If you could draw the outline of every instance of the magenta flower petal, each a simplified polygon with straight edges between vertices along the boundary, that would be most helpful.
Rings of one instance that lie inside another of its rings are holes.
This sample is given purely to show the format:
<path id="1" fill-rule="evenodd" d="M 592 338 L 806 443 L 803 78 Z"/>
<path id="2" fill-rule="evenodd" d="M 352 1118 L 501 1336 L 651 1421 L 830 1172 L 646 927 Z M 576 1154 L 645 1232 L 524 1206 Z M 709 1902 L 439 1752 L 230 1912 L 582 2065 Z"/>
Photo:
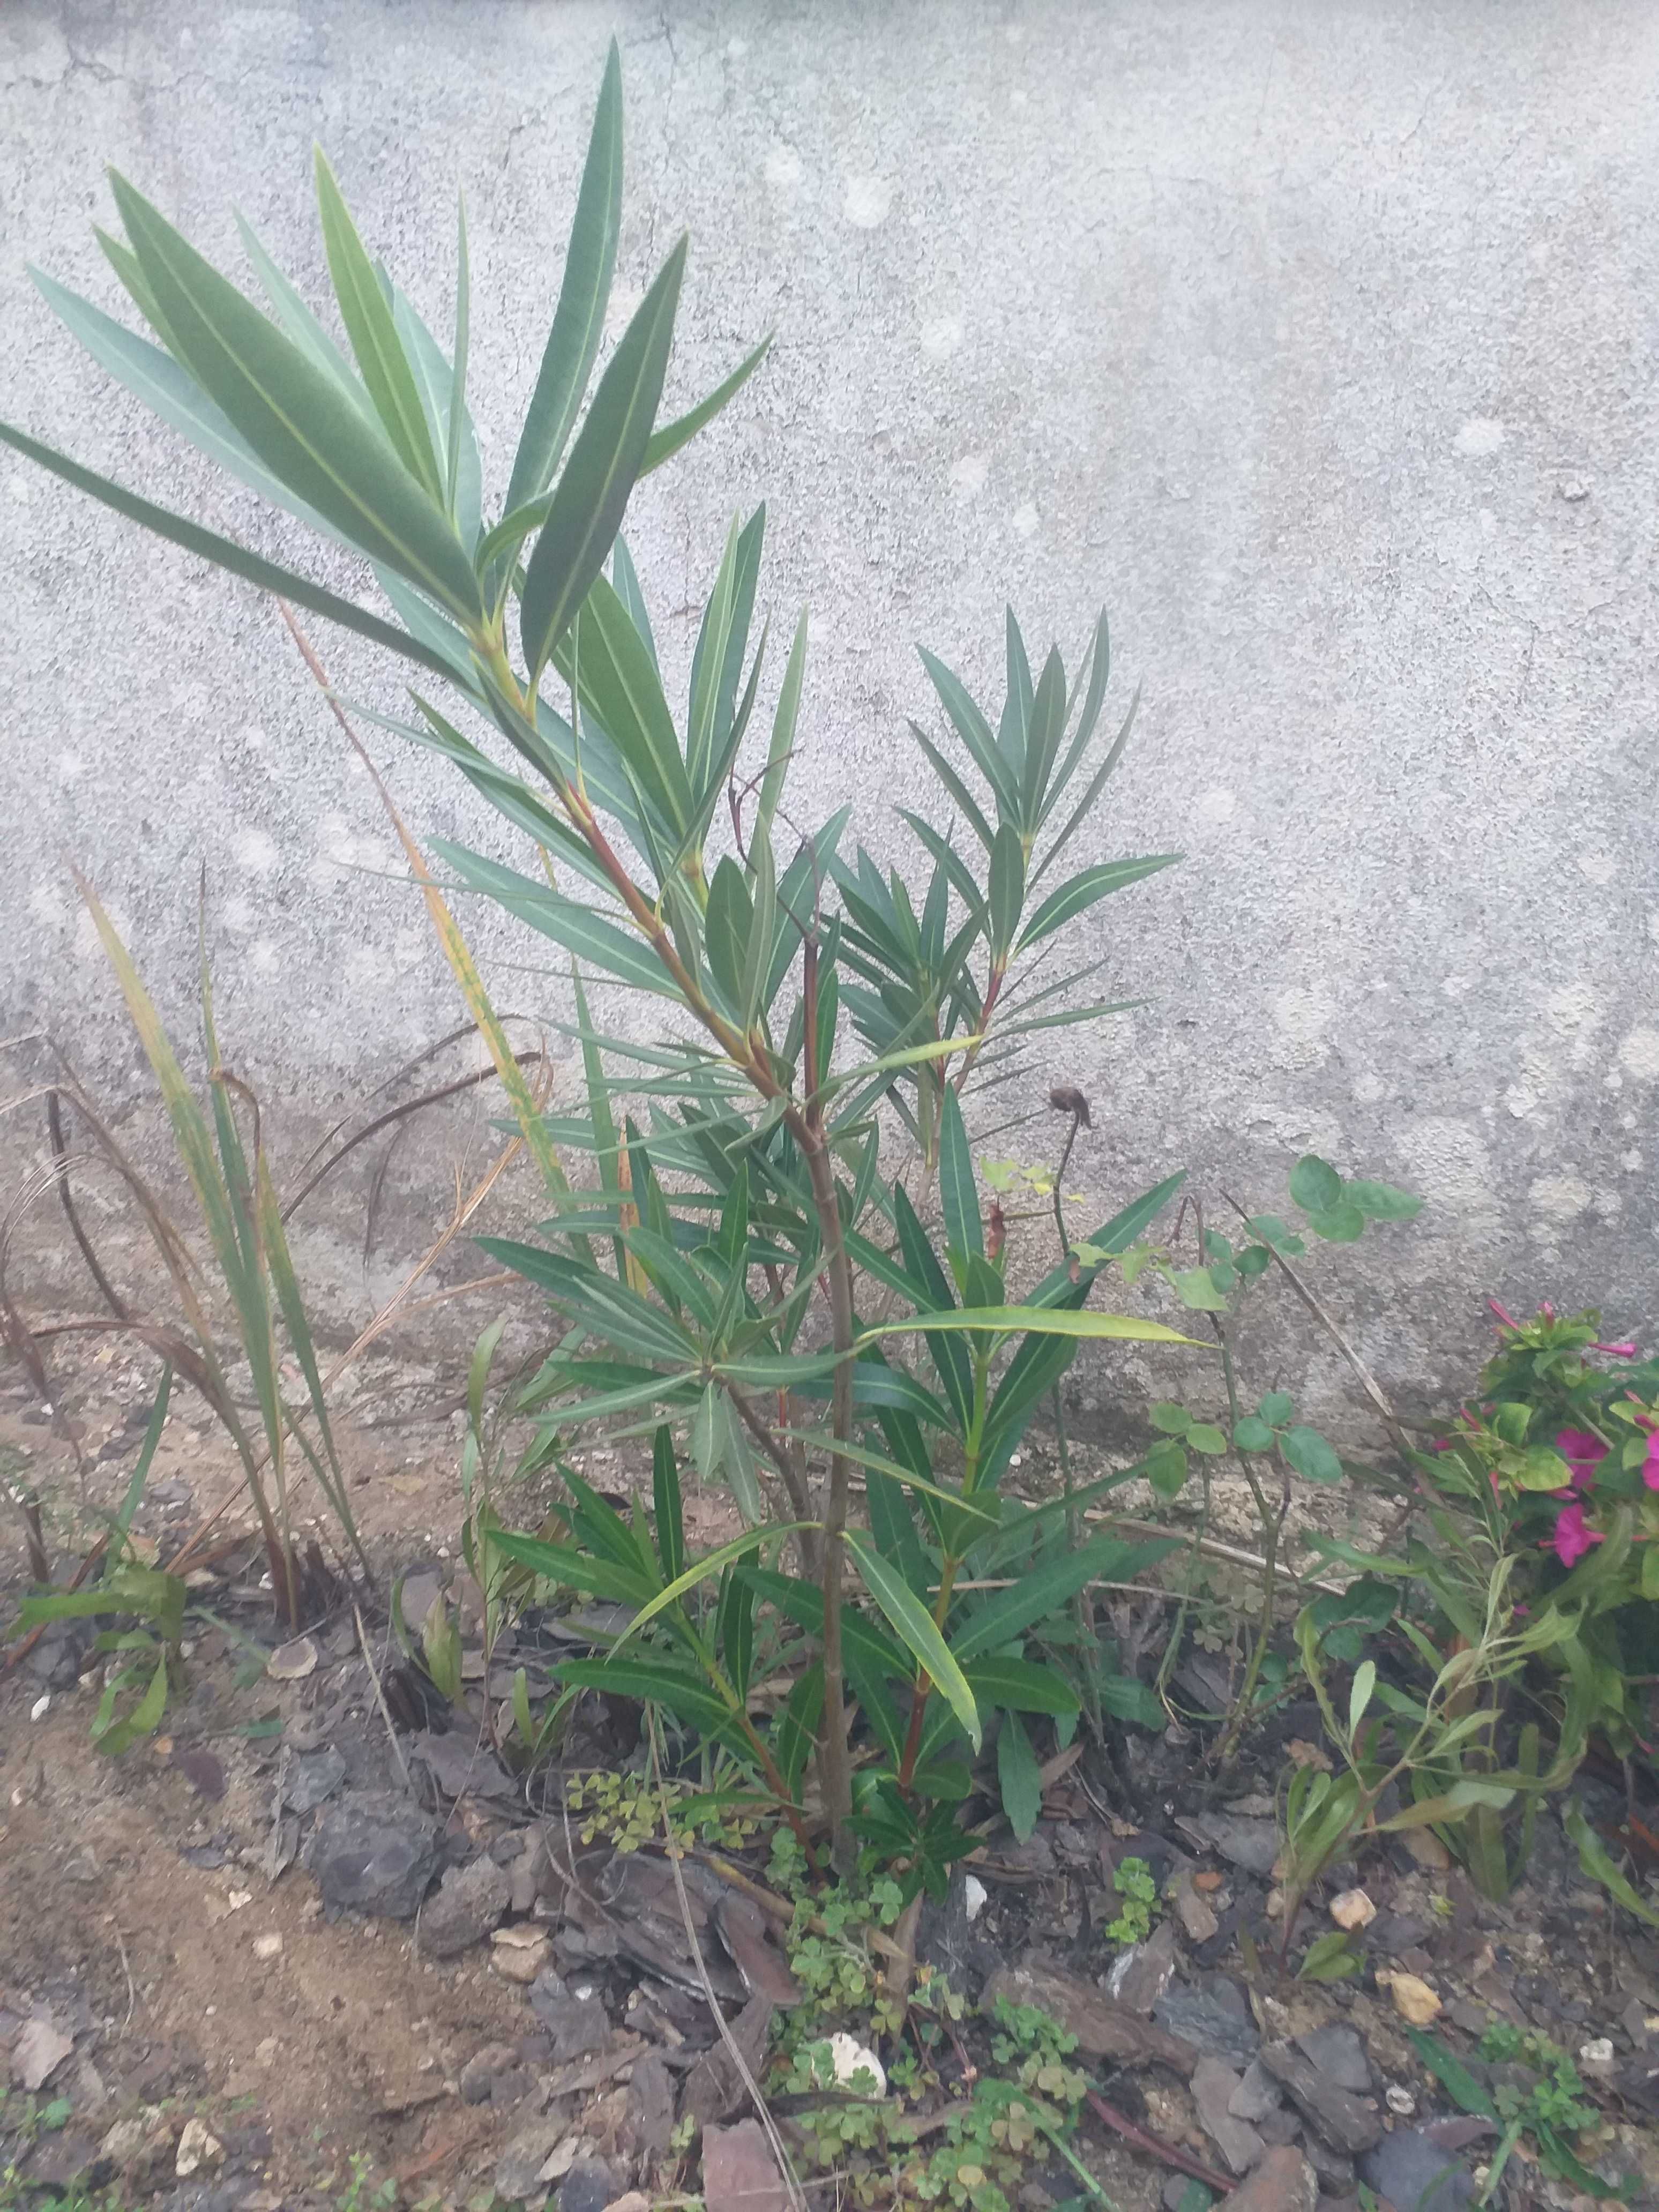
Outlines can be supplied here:
<path id="1" fill-rule="evenodd" d="M 1555 1447 L 1569 1462 L 1572 1486 L 1577 1490 L 1594 1487 L 1597 1468 L 1607 1453 L 1608 1446 L 1595 1433 L 1571 1428 L 1559 1432 L 1555 1440 Z"/>
<path id="2" fill-rule="evenodd" d="M 1587 1528 L 1583 1504 L 1575 1504 L 1565 1508 L 1559 1516 L 1552 1542 L 1564 1566 L 1571 1568 L 1595 1546 L 1605 1540 L 1602 1532 Z"/>
<path id="3" fill-rule="evenodd" d="M 1650 1436 L 1646 1452 L 1642 1467 L 1642 1474 L 1644 1485 L 1651 1490 L 1659 1491 L 1659 1431 Z"/>
<path id="4" fill-rule="evenodd" d="M 1489 1297 L 1487 1302 L 1490 1310 L 1495 1315 L 1501 1324 L 1511 1329 L 1516 1329 L 1519 1326 L 1514 1320 L 1512 1316 L 1497 1299 Z"/>
<path id="5" fill-rule="evenodd" d="M 1593 1343 L 1589 1349 L 1611 1357 L 1633 1360 L 1638 1357 L 1638 1346 L 1633 1342 L 1627 1341 L 1618 1343 Z"/>

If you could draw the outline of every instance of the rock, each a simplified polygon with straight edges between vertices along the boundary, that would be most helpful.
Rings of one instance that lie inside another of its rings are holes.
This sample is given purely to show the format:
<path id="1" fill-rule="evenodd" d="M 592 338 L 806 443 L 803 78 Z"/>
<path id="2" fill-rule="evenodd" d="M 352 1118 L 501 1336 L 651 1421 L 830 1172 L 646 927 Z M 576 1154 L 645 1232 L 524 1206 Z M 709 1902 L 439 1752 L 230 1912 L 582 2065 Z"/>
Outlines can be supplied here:
<path id="1" fill-rule="evenodd" d="M 1391 2084 L 1385 2088 L 1384 2101 L 1388 2111 L 1397 2117 L 1408 2118 L 1414 2116 L 1416 2110 L 1416 2099 L 1412 2092 L 1401 2085 Z"/>
<path id="2" fill-rule="evenodd" d="M 687 2079 L 680 2109 L 704 2130 L 725 2118 L 746 2100 L 747 2090 L 723 2039 L 700 2056 Z M 751 1998 L 731 2025 L 732 2037 L 751 2071 L 760 2067 L 775 2008 L 764 1997 Z"/>
<path id="3" fill-rule="evenodd" d="M 747 2118 L 729 2126 L 708 2128 L 704 2134 L 702 2156 L 702 2193 L 707 2212 L 786 2212 L 788 2198 L 771 2148 L 758 2120 Z"/>
<path id="4" fill-rule="evenodd" d="M 1291 2147 L 1267 2148 L 1256 2168 L 1224 2201 L 1224 2212 L 1315 2212 L 1318 2194 L 1317 2179 L 1298 2150 Z"/>
<path id="5" fill-rule="evenodd" d="M 1237 2176 L 1248 2172 L 1261 2159 L 1266 2148 L 1263 2138 L 1249 2122 L 1232 2114 L 1231 2101 L 1241 2086 L 1241 2076 L 1219 2058 L 1206 2057 L 1200 2058 L 1192 2074 L 1190 2089 L 1200 2124 L 1216 2146 L 1227 2168 Z"/>
<path id="6" fill-rule="evenodd" d="M 522 1917 L 530 1915 L 543 1895 L 563 1885 L 556 1883 L 545 1840 L 538 1831 L 529 1835 L 526 1847 L 510 1863 L 511 1888 L 510 1911 Z"/>
<path id="7" fill-rule="evenodd" d="M 1332 1899 L 1328 1909 L 1332 1919 L 1338 1927 L 1348 1932 L 1357 1932 L 1367 1927 L 1376 1917 L 1376 1908 L 1364 1889 L 1356 1888 L 1345 1891 Z"/>
<path id="8" fill-rule="evenodd" d="M 1173 1923 L 1165 1920 L 1147 1939 L 1127 1949 L 1115 1963 L 1108 1981 L 1108 1995 L 1133 2012 L 1147 2017 L 1173 1978 L 1176 1963 L 1176 1936 Z"/>
<path id="9" fill-rule="evenodd" d="M 50 2021 L 36 2018 L 26 2022 L 13 2041 L 10 2055 L 10 2072 L 13 2081 L 27 2094 L 40 2090 L 73 2051 L 73 2039 L 62 2034 Z"/>
<path id="10" fill-rule="evenodd" d="M 1256 2124 L 1283 2107 L 1285 2098 L 1276 2081 L 1257 2058 L 1252 2059 L 1230 2102 L 1229 2110 L 1234 2116 Z"/>
<path id="11" fill-rule="evenodd" d="M 1275 1820 L 1230 1813 L 1197 1814 L 1182 1824 L 1232 1864 L 1263 1879 L 1271 1875 L 1281 1848 Z"/>
<path id="12" fill-rule="evenodd" d="M 418 1932 L 418 1948 L 430 1959 L 455 1956 L 489 1934 L 507 1911 L 512 1891 L 508 1873 L 487 1857 L 480 1857 L 465 1867 L 451 1869 L 422 1912 Z"/>
<path id="13" fill-rule="evenodd" d="M 511 2046 L 501 2044 L 489 2044 L 482 2047 L 461 2069 L 456 2081 L 462 2100 L 469 2105 L 482 2105 L 494 2100 L 494 2085 L 497 2077 L 509 2074 L 516 2068 L 516 2053 Z"/>
<path id="14" fill-rule="evenodd" d="M 417 1912 L 436 1863 L 436 1843 L 433 1822 L 416 1809 L 400 1801 L 365 1797 L 325 1811 L 307 1843 L 304 1859 L 318 1882 L 325 1911 L 331 1918 L 344 1911 L 405 1920 Z"/>
<path id="15" fill-rule="evenodd" d="M 572 2164 L 561 2183 L 556 2197 L 557 2212 L 602 2212 L 620 2193 L 619 2183 L 607 2165 L 594 2160 L 582 2160 Z"/>
<path id="16" fill-rule="evenodd" d="M 568 2132 L 568 2124 L 562 2117 L 535 2121 L 516 2133 L 502 2151 L 495 2171 L 495 2194 L 509 2203 L 521 2203 L 532 2198 L 539 2204 L 546 2192 L 541 2180 L 542 2170 Z"/>
<path id="17" fill-rule="evenodd" d="M 1335 2024 L 1296 2037 L 1297 2046 L 1326 2077 L 1345 2089 L 1361 2095 L 1369 2094 L 1373 2085 L 1364 2046 L 1358 2033 L 1351 2027 Z"/>
<path id="18" fill-rule="evenodd" d="M 945 1975 L 955 1990 L 972 1996 L 1001 1962 L 995 1946 L 974 1929 L 978 1912 L 969 1909 L 969 1885 L 983 1887 L 959 1869 L 954 1874 L 944 1904 L 925 1896 L 917 1927 L 915 1954 L 918 1962 L 930 1966 Z"/>
<path id="19" fill-rule="evenodd" d="M 204 2121 L 196 2116 L 185 2122 L 179 2140 L 174 2161 L 174 2173 L 182 2179 L 198 2172 L 204 2165 L 216 2162 L 222 2157 L 222 2145 L 209 2130 Z"/>
<path id="20" fill-rule="evenodd" d="M 1328 2078 L 1301 2051 L 1287 2043 L 1263 2043 L 1260 2055 L 1265 2069 L 1285 2087 L 1311 2126 L 1335 2148 L 1351 2154 L 1372 2148 L 1382 2134 L 1382 2120 L 1374 2108 Z"/>
<path id="21" fill-rule="evenodd" d="M 1200 1944 L 1208 1941 L 1218 1932 L 1219 1920 L 1212 1908 L 1197 1891 L 1190 1876 L 1183 1875 L 1176 1884 L 1172 1902 L 1184 1934 L 1191 1943 Z"/>
<path id="22" fill-rule="evenodd" d="M 594 1994 L 580 1999 L 568 1995 L 560 2002 L 535 2005 L 532 1995 L 532 2006 L 539 2020 L 552 2037 L 554 2061 L 562 2063 L 602 2049 L 610 2035 L 610 2020 L 603 2002 Z"/>
<path id="23" fill-rule="evenodd" d="M 881 2062 L 874 2051 L 845 2032 L 837 2032 L 830 2038 L 830 2056 L 836 2082 L 859 2094 L 883 2097 L 886 2093 L 886 2075 Z M 868 2075 L 868 2081 L 860 2081 L 860 2075 Z"/>
<path id="24" fill-rule="evenodd" d="M 1580 2069 L 1601 2075 L 1610 2075 L 1615 2065 L 1614 2048 L 1611 2039 L 1605 2036 L 1588 2041 L 1580 2046 L 1577 2056 Z"/>
<path id="25" fill-rule="evenodd" d="M 1389 1989 L 1396 2012 L 1412 2027 L 1425 2027 L 1440 2014 L 1442 2001 L 1431 1987 L 1417 1974 L 1382 1969 L 1375 1975 L 1378 1985 Z"/>
<path id="26" fill-rule="evenodd" d="M 713 1915 L 714 1927 L 740 1974 L 750 1996 L 762 1995 L 785 2008 L 800 2003 L 802 1994 L 783 1955 L 767 1938 L 769 1923 L 757 1904 L 735 1891 L 727 1891 L 715 1904 Z"/>
<path id="27" fill-rule="evenodd" d="M 543 2026 L 550 2027 L 553 2023 L 550 2016 L 558 2008 L 570 2002 L 569 1990 L 562 1978 L 551 1966 L 544 1966 L 537 1975 L 529 1989 L 529 2002 L 532 2011 Z"/>
<path id="28" fill-rule="evenodd" d="M 672 2081 L 662 2056 L 651 2051 L 635 2062 L 629 2087 L 629 2121 L 637 2154 L 648 2160 L 658 2159 L 668 2151 L 674 2122 L 674 2096 Z"/>
<path id="29" fill-rule="evenodd" d="M 1324 2142 L 1316 2130 L 1310 2130 L 1304 2144 L 1304 2154 L 1319 2179 L 1322 2188 L 1329 2193 L 1352 2191 L 1355 2179 L 1354 2161 L 1346 2154 L 1334 2149 Z"/>
<path id="30" fill-rule="evenodd" d="M 1212 1975 L 1201 1984 L 1172 1986 L 1153 2008 L 1153 2017 L 1162 2027 L 1191 2044 L 1198 2051 L 1224 2058 L 1240 2066 L 1248 2065 L 1255 2055 L 1261 2039 L 1247 2001 L 1236 1985 L 1223 1975 Z"/>
<path id="31" fill-rule="evenodd" d="M 1495 2017 L 1489 2008 L 1466 1999 L 1458 1999 L 1448 2008 L 1448 2018 L 1463 2032 L 1477 2039 L 1483 2037 Z"/>
<path id="32" fill-rule="evenodd" d="M 153 2106 L 114 2123 L 102 2139 L 100 2154 L 131 2180 L 138 2181 L 172 2156 L 173 2145 L 172 2132 L 159 2108 Z"/>
<path id="33" fill-rule="evenodd" d="M 1299 2114 L 1286 2106 L 1266 2115 L 1255 2124 L 1266 2142 L 1281 2147 L 1298 2142 L 1304 2131 Z"/>
<path id="34" fill-rule="evenodd" d="M 298 1816 L 313 1811 L 332 1795 L 344 1779 L 347 1770 L 343 1755 L 331 1743 L 312 1753 L 289 1753 L 283 1779 L 282 1793 L 283 1805 Z"/>
<path id="35" fill-rule="evenodd" d="M 314 1671 L 319 1662 L 319 1651 L 315 1642 L 308 1637 L 300 1637 L 277 1647 L 270 1653 L 266 1662 L 266 1673 L 273 1680 L 289 1681 L 305 1678 Z"/>
<path id="36" fill-rule="evenodd" d="M 550 1942 L 545 1931 L 529 1923 L 495 1929 L 491 1936 L 491 1963 L 495 1972 L 512 1981 L 526 1985 L 534 1982 L 546 1966 L 550 1954 Z"/>
<path id="37" fill-rule="evenodd" d="M 1005 1995 L 1012 2003 L 1035 2006 L 1048 2014 L 1077 2039 L 1080 2048 L 1089 2057 L 1109 2057 L 1122 2064 L 1161 2063 L 1188 2076 L 1201 2054 L 1198 2047 L 1114 2002 L 1098 1989 L 1054 1971 L 1029 1966 L 1001 1968 L 987 1981 L 981 1999 L 981 2010 L 993 2014 L 997 1997 Z M 1161 2002 L 1158 2014 L 1176 1993 L 1172 1991 Z"/>
<path id="38" fill-rule="evenodd" d="M 1396 2128 L 1357 2161 L 1358 2176 L 1379 2199 L 1386 2199 L 1399 2212 L 1455 2212 L 1473 2201 L 1476 2190 L 1470 2174 L 1451 2154 L 1418 2129 Z"/>
<path id="39" fill-rule="evenodd" d="M 270 1961 L 280 1956 L 283 1949 L 283 1937 L 279 1931 L 270 1931 L 255 1937 L 252 1948 L 255 1958 L 262 1961 Z"/>

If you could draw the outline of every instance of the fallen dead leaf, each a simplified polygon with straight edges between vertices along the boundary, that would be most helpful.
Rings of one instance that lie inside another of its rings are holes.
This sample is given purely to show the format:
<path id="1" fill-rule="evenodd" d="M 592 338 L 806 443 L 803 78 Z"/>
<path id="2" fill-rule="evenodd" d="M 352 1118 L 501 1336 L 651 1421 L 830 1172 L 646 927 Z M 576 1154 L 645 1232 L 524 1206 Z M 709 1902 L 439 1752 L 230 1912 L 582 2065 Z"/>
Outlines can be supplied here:
<path id="1" fill-rule="evenodd" d="M 1443 2007 L 1439 1996 L 1425 1981 L 1410 1973 L 1384 1970 L 1376 1973 L 1377 1984 L 1388 1987 L 1396 2011 L 1410 2026 L 1425 2027 L 1437 2017 Z"/>

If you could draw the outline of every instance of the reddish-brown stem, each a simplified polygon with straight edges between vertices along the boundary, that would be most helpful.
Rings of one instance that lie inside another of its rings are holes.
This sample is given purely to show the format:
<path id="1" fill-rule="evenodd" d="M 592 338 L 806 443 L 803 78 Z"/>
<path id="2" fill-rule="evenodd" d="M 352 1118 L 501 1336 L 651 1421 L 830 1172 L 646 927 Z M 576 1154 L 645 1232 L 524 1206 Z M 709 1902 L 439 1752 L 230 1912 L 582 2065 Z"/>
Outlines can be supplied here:
<path id="1" fill-rule="evenodd" d="M 1127 2142 L 1224 2196 L 1231 2194 L 1235 2184 L 1186 2151 L 1144 2130 L 1091 2088 L 1085 2091 L 1085 2100 L 1095 2115 Z"/>

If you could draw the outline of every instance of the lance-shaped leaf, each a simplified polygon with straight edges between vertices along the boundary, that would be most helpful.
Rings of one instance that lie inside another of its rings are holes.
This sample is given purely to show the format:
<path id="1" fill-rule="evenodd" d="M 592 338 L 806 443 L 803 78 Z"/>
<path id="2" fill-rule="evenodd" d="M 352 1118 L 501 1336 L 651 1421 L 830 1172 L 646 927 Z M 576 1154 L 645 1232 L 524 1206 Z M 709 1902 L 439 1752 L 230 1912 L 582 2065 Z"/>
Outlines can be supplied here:
<path id="1" fill-rule="evenodd" d="M 508 513 L 538 497 L 550 483 L 578 412 L 601 340 L 620 230 L 623 174 L 623 108 L 619 54 L 615 40 L 611 42 L 567 252 L 559 297 L 514 460 L 506 503 Z"/>
<path id="2" fill-rule="evenodd" d="M 434 499 L 407 471 L 384 432 L 368 422 L 342 389 L 204 259 L 142 194 L 112 171 L 112 185 L 136 254 L 185 366 L 265 465 L 364 553 L 404 575 L 466 623 L 481 618 L 482 605 L 476 578 L 458 537 Z"/>
<path id="3" fill-rule="evenodd" d="M 640 472 L 641 477 L 651 473 L 675 454 L 724 409 L 769 352 L 773 341 L 770 336 L 762 341 L 731 374 L 692 408 L 652 434 Z"/>
<path id="4" fill-rule="evenodd" d="M 449 659 L 374 613 L 222 537 L 132 493 L 5 422 L 0 422 L 0 441 L 106 507 L 194 555 L 380 645 L 432 672 L 453 680 L 456 672 Z"/>
<path id="5" fill-rule="evenodd" d="M 465 887 L 483 893 L 578 957 L 614 979 L 661 996 L 675 996 L 665 970 L 645 940 L 592 909 L 560 896 L 545 884 L 447 841 L 434 840 L 433 850 L 454 867 Z"/>
<path id="6" fill-rule="evenodd" d="M 940 1194 L 947 1248 L 962 1256 L 983 1255 L 984 1248 L 978 1189 L 960 1103 L 955 1088 L 946 1085 L 941 1101 L 939 1161 Z"/>
<path id="7" fill-rule="evenodd" d="M 443 500 L 443 487 L 429 428 L 414 375 L 397 331 L 392 311 L 321 147 L 314 155 L 316 188 L 325 251 L 341 315 L 363 380 L 380 421 L 404 465 L 437 501 Z"/>
<path id="8" fill-rule="evenodd" d="M 1083 871 L 1060 885 L 1042 902 L 1021 933 L 1018 949 L 1022 953 L 1104 897 L 1162 870 L 1183 857 L 1179 854 L 1159 854 L 1102 864 Z"/>
<path id="9" fill-rule="evenodd" d="M 642 462 L 661 394 L 684 266 L 687 241 L 681 238 L 637 310 L 606 368 L 553 496 L 550 512 L 527 567 L 521 603 L 520 638 L 533 683 L 564 635 L 608 556 Z"/>
<path id="10" fill-rule="evenodd" d="M 932 1616 L 901 1575 L 860 1532 L 848 1529 L 845 1540 L 867 1589 L 916 1662 L 944 1695 L 977 1753 L 982 1740 L 977 1705 L 969 1685 Z"/>

